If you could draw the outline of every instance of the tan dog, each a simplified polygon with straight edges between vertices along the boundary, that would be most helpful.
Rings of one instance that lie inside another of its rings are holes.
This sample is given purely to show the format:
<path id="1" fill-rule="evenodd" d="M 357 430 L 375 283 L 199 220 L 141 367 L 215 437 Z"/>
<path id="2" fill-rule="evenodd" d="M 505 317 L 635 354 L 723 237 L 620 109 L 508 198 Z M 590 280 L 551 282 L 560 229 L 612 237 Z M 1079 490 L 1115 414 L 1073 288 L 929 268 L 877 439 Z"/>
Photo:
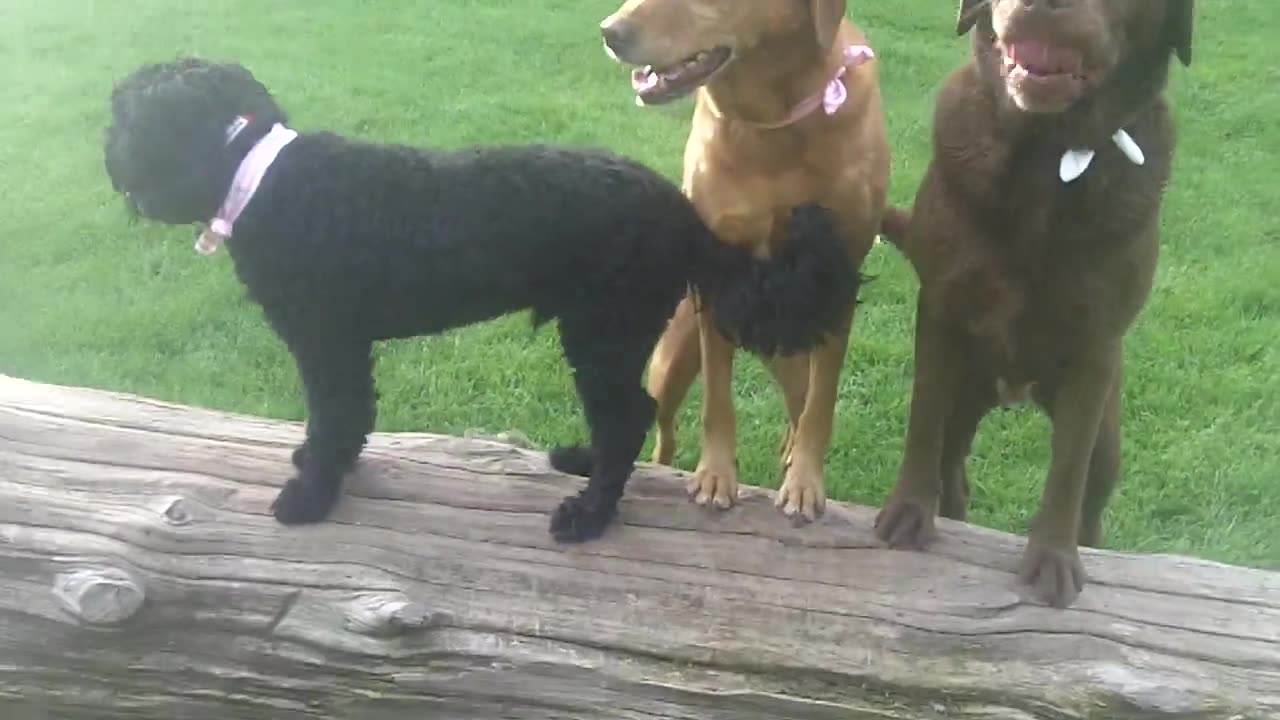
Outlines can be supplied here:
<path id="1" fill-rule="evenodd" d="M 890 160 L 876 67 L 865 52 L 849 51 L 866 43 L 862 34 L 845 16 L 845 0 L 630 0 L 601 24 L 607 51 L 619 61 L 640 68 L 632 75 L 639 105 L 661 104 L 697 91 L 692 126 L 685 151 L 683 187 L 705 219 L 725 242 L 746 248 L 765 261 L 779 254 L 787 239 L 787 215 L 800 206 L 814 203 L 832 211 L 834 232 L 855 275 L 877 234 L 889 184 Z M 696 312 L 691 298 L 685 298 L 656 349 L 650 365 L 649 390 L 659 404 L 655 461 L 669 465 L 675 453 L 674 421 L 677 410 L 701 368 L 705 383 L 702 417 L 702 455 L 689 491 L 698 503 L 727 509 L 737 497 L 735 417 L 731 389 L 735 350 L 742 345 L 718 330 L 713 305 Z M 854 311 L 851 300 L 820 341 L 795 354 L 774 353 L 765 360 L 782 390 L 790 423 L 782 447 L 784 478 L 777 504 L 794 520 L 813 520 L 825 505 L 823 467 L 832 432 L 835 401 Z M 810 318 L 789 317 L 779 321 L 803 324 Z M 838 98 L 846 92 L 843 104 L 823 102 Z"/>
<path id="2" fill-rule="evenodd" d="M 895 547 L 921 547 L 935 538 L 934 514 L 964 520 L 969 492 L 965 461 L 980 421 L 993 407 L 1030 397 L 1048 412 L 1052 422 L 1052 456 L 1039 509 L 1030 531 L 1020 573 L 1042 599 L 1058 607 L 1071 604 L 1083 588 L 1086 576 L 1076 546 L 1100 543 L 1102 513 L 1120 474 L 1122 341 L 1149 295 L 1158 257 L 1160 209 L 1176 146 L 1174 123 L 1163 96 L 1172 57 L 1191 62 L 1194 1 L 1188 0 L 961 0 L 957 32 L 973 34 L 973 59 L 951 74 L 938 98 L 933 134 L 934 153 L 910 214 L 894 211 L 886 214 L 885 233 L 913 263 L 921 283 L 916 324 L 915 377 L 905 449 L 896 486 L 877 521 L 877 534 Z"/>

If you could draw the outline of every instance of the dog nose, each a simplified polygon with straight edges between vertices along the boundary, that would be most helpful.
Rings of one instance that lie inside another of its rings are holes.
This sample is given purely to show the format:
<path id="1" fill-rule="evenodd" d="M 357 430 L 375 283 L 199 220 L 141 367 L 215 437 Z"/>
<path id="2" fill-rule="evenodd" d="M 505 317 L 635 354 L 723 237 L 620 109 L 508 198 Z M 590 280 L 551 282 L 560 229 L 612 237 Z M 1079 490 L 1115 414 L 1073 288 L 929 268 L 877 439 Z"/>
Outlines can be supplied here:
<path id="1" fill-rule="evenodd" d="M 614 55 L 619 56 L 624 55 L 634 41 L 636 32 L 634 24 L 623 18 L 610 18 L 601 23 L 601 31 L 604 44 Z"/>

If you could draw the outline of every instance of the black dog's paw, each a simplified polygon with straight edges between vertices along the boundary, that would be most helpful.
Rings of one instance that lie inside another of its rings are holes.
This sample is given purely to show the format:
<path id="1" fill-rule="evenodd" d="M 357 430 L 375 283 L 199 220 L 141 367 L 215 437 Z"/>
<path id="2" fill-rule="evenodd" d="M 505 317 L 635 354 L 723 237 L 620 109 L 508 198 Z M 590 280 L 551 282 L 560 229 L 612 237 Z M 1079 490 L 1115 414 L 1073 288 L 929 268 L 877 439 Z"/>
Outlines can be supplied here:
<path id="1" fill-rule="evenodd" d="M 603 535 L 617 513 L 617 504 L 593 500 L 584 495 L 566 497 L 553 513 L 550 524 L 550 531 L 556 541 L 563 543 L 575 543 L 593 540 Z"/>
<path id="2" fill-rule="evenodd" d="M 293 451 L 291 458 L 292 463 L 297 470 L 302 470 L 305 465 L 309 452 L 308 444 L 304 442 Z"/>
<path id="3" fill-rule="evenodd" d="M 559 472 L 584 477 L 590 477 L 594 462 L 591 448 L 578 445 L 579 446 L 565 446 L 553 448 L 548 454 L 550 465 Z"/>
<path id="4" fill-rule="evenodd" d="M 320 522 L 326 519 L 336 505 L 341 493 L 340 478 L 318 482 L 307 479 L 305 475 L 290 479 L 273 502 L 270 509 L 277 521 L 285 525 L 295 525 Z"/>

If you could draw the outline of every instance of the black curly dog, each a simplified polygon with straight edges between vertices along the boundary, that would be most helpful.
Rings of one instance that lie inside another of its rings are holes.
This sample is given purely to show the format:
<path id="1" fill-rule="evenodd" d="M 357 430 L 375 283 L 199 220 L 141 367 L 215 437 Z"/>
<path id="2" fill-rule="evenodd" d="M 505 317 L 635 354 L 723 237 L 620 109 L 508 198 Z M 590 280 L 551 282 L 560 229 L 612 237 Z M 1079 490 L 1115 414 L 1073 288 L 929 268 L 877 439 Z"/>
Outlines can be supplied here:
<path id="1" fill-rule="evenodd" d="M 712 295 L 726 268 L 741 268 L 744 254 L 719 243 L 675 184 L 639 163 L 599 150 L 540 145 L 472 148 L 449 152 L 360 142 L 326 132 L 301 133 L 280 151 L 225 240 L 237 275 L 295 359 L 305 389 L 308 418 L 306 440 L 292 456 L 299 475 L 288 481 L 271 508 L 282 524 L 322 521 L 331 512 L 375 422 L 376 402 L 371 353 L 374 341 L 436 333 L 528 309 L 536 326 L 554 318 L 590 432 L 590 447 L 561 447 L 549 453 L 554 468 L 590 478 L 578 496 L 566 498 L 552 516 L 551 532 L 558 541 L 584 541 L 600 536 L 612 520 L 656 410 L 640 381 L 648 356 L 683 294 Z M 113 89 L 104 151 L 107 174 L 134 214 L 170 225 L 208 222 L 220 210 L 245 156 L 286 116 L 267 89 L 241 65 L 184 58 L 140 67 Z"/>

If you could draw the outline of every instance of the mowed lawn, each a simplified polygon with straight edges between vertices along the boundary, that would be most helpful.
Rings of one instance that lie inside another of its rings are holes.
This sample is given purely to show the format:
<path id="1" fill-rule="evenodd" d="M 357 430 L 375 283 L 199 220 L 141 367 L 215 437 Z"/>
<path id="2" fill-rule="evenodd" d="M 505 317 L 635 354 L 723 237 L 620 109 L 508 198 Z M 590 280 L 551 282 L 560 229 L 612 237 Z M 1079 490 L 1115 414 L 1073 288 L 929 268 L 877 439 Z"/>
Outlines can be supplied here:
<path id="1" fill-rule="evenodd" d="M 228 257 L 195 255 L 189 229 L 128 224 L 102 169 L 100 145 L 112 81 L 139 63 L 187 52 L 243 61 L 278 95 L 298 129 L 332 129 L 374 139 L 449 146 L 482 142 L 554 141 L 606 146 L 641 159 L 677 178 L 690 105 L 649 111 L 634 107 L 624 71 L 602 53 L 595 26 L 619 0 L 452 0 L 333 2 L 222 0 L 216 3 L 113 2 L 9 0 L 0 11 L 0 62 L 4 75 L 0 124 L 0 372 L 43 381 L 91 386 L 246 413 L 301 420 L 304 410 L 293 365 L 233 278 Z M 1251 0 L 1200 2 L 1194 67 L 1175 69 L 1171 95 L 1181 124 L 1181 146 L 1164 216 L 1164 249 L 1155 294 L 1129 339 L 1125 410 L 1125 477 L 1110 509 L 1108 545 L 1119 549 L 1183 553 L 1280 569 L 1280 224 L 1271 213 L 1280 194 L 1280 70 L 1267 28 L 1280 27 L 1280 3 Z M 519 316 L 430 339 L 385 344 L 379 349 L 380 430 L 448 431 L 519 429 L 540 445 L 582 438 L 582 420 L 551 331 L 531 333 L 526 317 Z M 914 275 L 892 248 L 879 246 L 866 269 L 877 278 L 867 286 L 841 389 L 827 479 L 832 497 L 879 506 L 893 481 L 902 446 L 910 379 Z M 967 41 L 953 37 L 953 4 L 936 0 L 898 0 L 891 3 L 854 3 L 852 10 L 879 54 L 894 155 L 893 199 L 909 203 L 925 163 L 933 96 L 945 73 L 967 54 Z M 1035 411 L 995 413 L 982 428 L 971 465 L 975 485 L 973 522 L 1022 533 L 1039 499 L 1048 456 L 1048 424 Z M 782 428 L 781 402 L 755 359 L 738 362 L 740 474 L 744 482 L 777 487 L 776 449 Z M 697 460 L 699 389 L 682 410 L 680 465 L 691 470 Z"/>

